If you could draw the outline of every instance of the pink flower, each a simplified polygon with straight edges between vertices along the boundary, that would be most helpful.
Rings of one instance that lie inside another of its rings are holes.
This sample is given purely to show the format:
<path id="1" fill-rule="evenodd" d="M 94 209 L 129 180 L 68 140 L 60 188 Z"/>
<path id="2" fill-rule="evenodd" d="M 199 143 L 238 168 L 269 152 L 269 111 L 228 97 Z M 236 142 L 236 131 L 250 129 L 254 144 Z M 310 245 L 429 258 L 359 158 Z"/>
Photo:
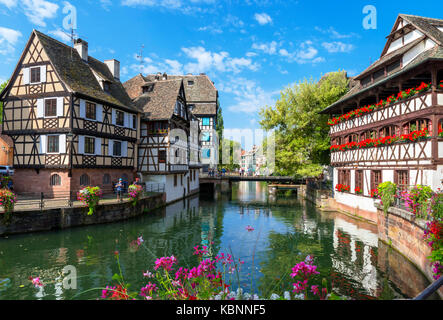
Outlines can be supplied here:
<path id="1" fill-rule="evenodd" d="M 153 278 L 153 274 L 148 270 L 142 274 L 144 275 L 142 276 L 149 278 Z"/>
<path id="2" fill-rule="evenodd" d="M 147 297 L 153 296 L 152 295 L 152 293 L 158 290 L 156 284 L 152 284 L 150 281 L 145 287 L 141 288 L 141 291 L 140 296 Z"/>
<path id="3" fill-rule="evenodd" d="M 156 270 L 161 267 L 162 268 L 166 271 L 170 271 L 172 269 L 172 265 L 176 263 L 176 259 L 173 255 L 170 257 L 161 257 L 161 258 L 156 260 L 154 269 Z"/>
<path id="4" fill-rule="evenodd" d="M 254 228 L 249 225 L 246 227 L 247 232 L 248 231 L 249 232 L 254 231 Z"/>
<path id="5" fill-rule="evenodd" d="M 34 286 L 37 287 L 42 287 L 43 285 L 43 283 L 41 282 L 39 277 L 33 278 L 34 277 L 29 277 L 29 278 Z"/>
<path id="6" fill-rule="evenodd" d="M 143 236 L 141 236 L 137 238 L 137 244 L 140 246 L 144 241 L 145 240 L 141 237 Z"/>

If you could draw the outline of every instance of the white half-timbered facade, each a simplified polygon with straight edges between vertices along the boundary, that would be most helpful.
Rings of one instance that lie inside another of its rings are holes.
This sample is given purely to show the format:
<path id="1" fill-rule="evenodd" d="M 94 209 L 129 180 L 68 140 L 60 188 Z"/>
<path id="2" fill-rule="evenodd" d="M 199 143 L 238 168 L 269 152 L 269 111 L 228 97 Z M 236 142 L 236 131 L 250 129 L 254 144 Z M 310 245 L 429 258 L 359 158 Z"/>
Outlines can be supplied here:
<path id="1" fill-rule="evenodd" d="M 443 187 L 443 20 L 400 14 L 397 19 L 389 35 L 381 56 L 378 60 L 351 81 L 353 85 L 347 94 L 321 112 L 330 115 L 331 157 L 331 164 L 334 168 L 333 185 L 341 184 L 350 187 L 348 192 L 335 192 L 336 201 L 344 205 L 376 213 L 374 205 L 373 192 L 381 182 L 390 181 L 396 183 L 400 190 L 416 184 L 429 185 L 434 191 Z"/>
<path id="2" fill-rule="evenodd" d="M 126 93 L 119 79 L 119 63 L 116 59 L 102 62 L 88 56 L 88 43 L 78 39 L 72 48 L 34 29 L 1 99 L 4 103 L 3 121 L 2 132 L 13 140 L 14 150 L 13 164 L 15 169 L 14 182 L 15 190 L 19 192 L 37 192 L 54 193 L 63 191 L 75 192 L 87 185 L 99 186 L 106 191 L 112 191 L 114 182 L 121 178 L 131 184 L 136 166 L 137 144 L 140 113 Z"/>
<path id="3" fill-rule="evenodd" d="M 151 185 L 161 184 L 165 186 L 166 201 L 171 202 L 195 193 L 199 190 L 198 174 L 200 167 L 199 159 L 198 128 L 195 117 L 189 112 L 182 79 L 158 79 L 154 81 L 148 81 L 141 74 L 124 83 L 124 85 L 129 95 L 139 109 L 144 111 L 141 122 L 140 139 L 138 146 L 138 164 L 137 168 L 138 174 L 149 190 Z"/>

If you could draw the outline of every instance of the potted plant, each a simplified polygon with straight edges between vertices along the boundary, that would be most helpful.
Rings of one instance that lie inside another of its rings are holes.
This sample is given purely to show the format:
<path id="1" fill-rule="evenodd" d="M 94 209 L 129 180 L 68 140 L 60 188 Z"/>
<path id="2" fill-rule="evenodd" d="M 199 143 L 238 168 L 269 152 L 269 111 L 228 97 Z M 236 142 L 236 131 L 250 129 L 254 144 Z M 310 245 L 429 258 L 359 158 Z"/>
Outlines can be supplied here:
<path id="1" fill-rule="evenodd" d="M 101 189 L 97 186 L 96 187 L 92 187 L 88 186 L 80 190 L 77 194 L 77 198 L 78 200 L 83 202 L 85 206 L 89 208 L 88 215 L 92 215 L 94 213 L 95 209 L 95 208 L 98 204 L 101 197 L 102 197 L 102 193 Z"/>

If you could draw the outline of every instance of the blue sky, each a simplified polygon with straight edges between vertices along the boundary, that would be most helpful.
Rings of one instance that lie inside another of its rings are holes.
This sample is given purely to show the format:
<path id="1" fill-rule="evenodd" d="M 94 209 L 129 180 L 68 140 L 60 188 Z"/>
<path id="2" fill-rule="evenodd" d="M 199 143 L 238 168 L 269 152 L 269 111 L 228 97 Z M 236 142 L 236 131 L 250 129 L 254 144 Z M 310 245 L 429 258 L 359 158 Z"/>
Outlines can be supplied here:
<path id="1" fill-rule="evenodd" d="M 89 42 L 90 55 L 101 60 L 116 58 L 121 62 L 123 82 L 143 70 L 144 73 L 166 72 L 170 74 L 187 73 L 207 73 L 214 82 L 219 92 L 226 128 L 259 128 L 257 110 L 266 105 L 273 105 L 281 89 L 305 78 L 319 79 L 322 74 L 340 69 L 347 70 L 350 75 L 356 75 L 378 58 L 398 14 L 402 13 L 441 18 L 442 1 L 426 1 L 417 6 L 417 1 L 337 1 L 206 0 L 88 0 L 84 1 L 28 0 L 0 0 L 0 80 L 9 79 L 33 27 L 69 44 L 67 36 L 63 31 L 64 7 L 69 3 L 77 9 L 77 35 Z M 363 29 L 363 8 L 367 5 L 373 5 L 377 10 L 377 29 Z M 142 67 L 136 56 L 144 44 Z"/>

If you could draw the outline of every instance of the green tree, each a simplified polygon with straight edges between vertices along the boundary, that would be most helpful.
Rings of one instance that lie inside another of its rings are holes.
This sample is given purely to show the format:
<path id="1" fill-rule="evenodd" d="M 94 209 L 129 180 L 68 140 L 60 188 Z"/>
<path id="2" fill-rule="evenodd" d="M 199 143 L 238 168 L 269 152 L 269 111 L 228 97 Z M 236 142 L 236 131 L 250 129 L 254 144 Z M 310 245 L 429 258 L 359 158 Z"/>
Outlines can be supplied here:
<path id="1" fill-rule="evenodd" d="M 223 169 L 223 168 L 229 171 L 233 171 L 241 166 L 237 163 L 234 163 L 234 155 L 235 151 L 240 152 L 241 152 L 241 144 L 235 141 L 227 139 L 223 139 L 221 143 L 220 142 L 219 154 L 220 158 L 219 165 L 219 169 Z M 229 163 L 223 163 L 223 161 L 222 157 L 223 157 L 222 149 L 223 147 L 223 152 L 228 152 L 229 149 Z M 239 153 L 238 155 L 236 155 L 237 159 L 241 158 Z"/>
<path id="2" fill-rule="evenodd" d="M 0 102 L 0 123 L 4 122 L 3 121 L 3 102 Z M 8 81 L 6 81 L 1 84 L 0 85 L 0 94 L 1 94 L 3 90 L 4 90 L 8 83 Z"/>
<path id="3" fill-rule="evenodd" d="M 281 90 L 280 97 L 274 106 L 267 106 L 261 109 L 260 114 L 261 119 L 260 124 L 264 130 L 275 130 L 275 174 L 299 177 L 308 177 L 317 176 L 322 173 L 322 165 L 329 164 L 330 152 L 329 126 L 327 124 L 328 116 L 319 114 L 320 111 L 336 101 L 348 91 L 349 81 L 344 71 L 336 71 L 324 76 L 317 82 L 305 79 L 291 87 Z"/>

